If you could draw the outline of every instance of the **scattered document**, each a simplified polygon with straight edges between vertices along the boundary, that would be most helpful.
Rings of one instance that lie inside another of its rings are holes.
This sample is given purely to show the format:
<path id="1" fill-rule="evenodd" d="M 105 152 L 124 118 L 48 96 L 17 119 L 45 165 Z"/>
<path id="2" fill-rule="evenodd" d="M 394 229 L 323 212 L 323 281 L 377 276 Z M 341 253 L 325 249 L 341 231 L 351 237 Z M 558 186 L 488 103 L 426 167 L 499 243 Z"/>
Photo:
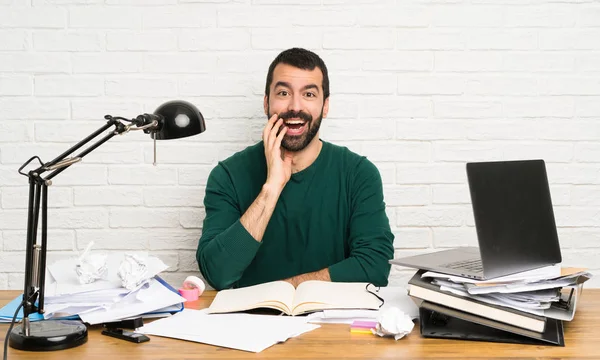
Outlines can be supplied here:
<path id="1" fill-rule="evenodd" d="M 141 333 L 198 342 L 223 347 L 258 353 L 275 344 L 320 327 L 320 325 L 308 324 L 306 317 L 275 316 L 269 315 L 237 314 L 206 314 L 205 310 L 184 309 L 182 312 L 167 318 L 161 319 L 145 325 L 136 331 Z"/>
<path id="2" fill-rule="evenodd" d="M 556 278 L 561 276 L 561 268 L 560 264 L 553 265 L 531 270 L 487 280 L 479 280 L 430 271 L 425 272 L 422 277 L 442 278 L 451 281 L 459 283 L 486 284 L 489 283 L 497 283 L 521 281 L 526 282 L 531 282 Z"/>

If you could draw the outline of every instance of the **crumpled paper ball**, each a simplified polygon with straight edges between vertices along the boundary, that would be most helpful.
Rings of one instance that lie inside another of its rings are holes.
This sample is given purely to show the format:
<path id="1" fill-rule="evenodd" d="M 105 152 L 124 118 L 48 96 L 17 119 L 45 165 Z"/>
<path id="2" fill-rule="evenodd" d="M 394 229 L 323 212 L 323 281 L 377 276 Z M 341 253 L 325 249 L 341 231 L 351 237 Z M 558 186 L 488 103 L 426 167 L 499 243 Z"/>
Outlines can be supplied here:
<path id="1" fill-rule="evenodd" d="M 88 245 L 78 260 L 75 268 L 80 284 L 87 284 L 92 283 L 99 279 L 106 279 L 108 274 L 107 261 L 107 255 L 103 254 L 91 254 L 90 251 L 94 243 L 92 240 Z"/>
<path id="2" fill-rule="evenodd" d="M 121 263 L 118 271 L 118 275 L 122 282 L 123 287 L 129 290 L 133 290 L 142 284 L 152 276 L 148 276 L 147 269 L 147 265 L 145 259 L 137 255 L 133 254 L 126 254 L 124 259 Z"/>
<path id="3" fill-rule="evenodd" d="M 375 329 L 371 329 L 373 333 L 380 336 L 393 336 L 397 341 L 411 332 L 414 327 L 414 324 L 411 318 L 397 307 L 391 307 L 380 311 L 377 317 L 377 321 L 378 323 Z"/>

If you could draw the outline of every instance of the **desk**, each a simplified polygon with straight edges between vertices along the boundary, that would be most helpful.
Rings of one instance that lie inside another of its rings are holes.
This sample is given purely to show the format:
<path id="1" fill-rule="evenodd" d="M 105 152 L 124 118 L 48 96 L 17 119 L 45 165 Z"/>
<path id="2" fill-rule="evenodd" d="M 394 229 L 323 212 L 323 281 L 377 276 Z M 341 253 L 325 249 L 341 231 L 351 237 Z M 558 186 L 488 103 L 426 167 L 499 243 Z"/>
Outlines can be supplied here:
<path id="1" fill-rule="evenodd" d="M 523 345 L 421 338 L 417 325 L 408 336 L 398 341 L 367 334 L 350 334 L 349 325 L 333 324 L 325 324 L 320 328 L 267 349 L 258 354 L 216 347 L 202 344 L 152 336 L 150 342 L 139 344 L 130 343 L 100 334 L 101 326 L 94 326 L 89 329 L 89 338 L 87 343 L 76 348 L 61 351 L 40 353 L 19 351 L 9 347 L 8 360 L 27 359 L 92 359 L 105 360 L 128 359 L 323 359 L 405 359 L 433 358 L 459 359 L 502 358 L 557 359 L 561 358 L 600 359 L 600 289 L 584 289 L 574 321 L 565 323 L 565 347 Z M 208 306 L 214 297 L 215 291 L 208 291 L 198 301 L 185 304 L 187 308 L 201 309 Z M 0 291 L 0 307 L 18 295 L 19 291 Z M 1 346 L 9 325 L 0 325 Z"/>

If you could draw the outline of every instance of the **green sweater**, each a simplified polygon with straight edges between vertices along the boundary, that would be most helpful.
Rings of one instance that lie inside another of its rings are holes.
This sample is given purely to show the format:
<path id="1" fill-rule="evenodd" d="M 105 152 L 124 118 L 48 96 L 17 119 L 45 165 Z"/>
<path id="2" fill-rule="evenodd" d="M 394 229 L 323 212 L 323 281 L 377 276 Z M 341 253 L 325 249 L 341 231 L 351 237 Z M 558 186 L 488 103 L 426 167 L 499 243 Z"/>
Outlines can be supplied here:
<path id="1" fill-rule="evenodd" d="M 231 287 L 243 287 L 282 279 L 328 267 L 332 282 L 370 282 L 379 286 L 387 285 L 390 266 L 388 262 L 393 256 L 393 238 L 385 210 L 380 173 L 371 162 L 345 148 L 323 141 L 322 149 L 316 160 L 307 168 L 292 175 L 281 194 L 261 242 L 256 241 L 241 224 L 240 219 L 257 197 L 265 183 L 267 171 L 263 143 L 251 146 L 219 163 L 209 175 L 204 202 L 206 211 L 203 228 L 196 255 L 200 270 L 209 284 L 218 290 Z"/>

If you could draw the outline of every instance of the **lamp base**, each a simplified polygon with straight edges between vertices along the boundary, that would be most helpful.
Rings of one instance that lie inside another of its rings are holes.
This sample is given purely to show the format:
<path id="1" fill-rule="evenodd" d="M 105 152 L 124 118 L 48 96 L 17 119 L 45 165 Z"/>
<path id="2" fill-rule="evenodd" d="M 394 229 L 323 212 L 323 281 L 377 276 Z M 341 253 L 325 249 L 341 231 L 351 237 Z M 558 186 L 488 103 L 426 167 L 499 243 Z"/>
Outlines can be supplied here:
<path id="1" fill-rule="evenodd" d="M 15 327 L 11 332 L 9 339 L 9 345 L 13 348 L 20 350 L 31 351 L 50 351 L 66 349 L 78 346 L 87 342 L 88 335 L 87 328 L 81 321 L 75 320 L 44 320 L 30 323 L 30 332 L 29 336 L 25 336 L 22 323 Z"/>

